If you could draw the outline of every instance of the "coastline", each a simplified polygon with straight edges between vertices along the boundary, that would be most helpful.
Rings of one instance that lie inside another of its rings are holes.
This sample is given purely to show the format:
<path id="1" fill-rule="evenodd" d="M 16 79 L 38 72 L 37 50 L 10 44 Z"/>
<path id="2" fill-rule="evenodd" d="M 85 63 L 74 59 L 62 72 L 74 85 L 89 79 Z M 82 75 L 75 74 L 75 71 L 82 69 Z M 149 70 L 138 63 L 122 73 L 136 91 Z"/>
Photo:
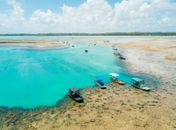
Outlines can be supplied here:
<path id="1" fill-rule="evenodd" d="M 63 104 L 58 106 L 48 107 L 42 107 L 37 109 L 27 111 L 23 111 L 12 109 L 6 114 L 1 115 L 3 124 L 1 122 L 1 127 L 4 130 L 9 130 L 13 129 L 22 130 L 26 129 L 29 130 L 35 129 L 40 130 L 48 130 L 52 129 L 55 130 L 59 129 L 63 130 L 70 129 L 78 130 L 82 129 L 91 130 L 101 130 L 110 129 L 114 130 L 118 128 L 119 129 L 139 130 L 143 129 L 147 130 L 158 129 L 175 129 L 176 127 L 174 120 L 176 120 L 175 115 L 175 110 L 176 108 L 174 104 L 171 104 L 176 98 L 171 97 L 172 93 L 166 91 L 160 90 L 153 91 L 149 93 L 140 90 L 134 89 L 128 86 L 120 86 L 115 84 L 109 83 L 107 90 L 101 90 L 97 88 L 88 88 L 81 91 L 82 94 L 85 98 L 85 103 L 79 104 L 66 97 L 67 102 Z"/>
<path id="2" fill-rule="evenodd" d="M 0 40 L 0 46 L 15 46 L 20 47 L 18 46 L 23 47 L 30 47 L 30 49 L 42 50 L 53 49 L 59 49 L 68 48 L 69 46 L 70 45 L 66 44 L 63 42 L 56 40 Z"/>
<path id="3" fill-rule="evenodd" d="M 59 129 L 63 130 L 68 129 L 81 130 L 79 129 L 94 130 L 103 130 L 108 129 L 117 130 L 115 129 L 135 130 L 172 129 L 176 129 L 176 117 L 175 113 L 176 109 L 176 105 L 175 101 L 176 97 L 176 92 L 174 88 L 173 90 L 175 84 L 174 80 L 174 69 L 175 61 L 168 61 L 163 58 L 164 54 L 161 55 L 160 51 L 155 52 L 151 51 L 144 51 L 138 46 L 134 48 L 130 46 L 124 46 L 124 41 L 123 43 L 116 44 L 112 47 L 116 47 L 122 49 L 124 55 L 127 59 L 124 63 L 131 72 L 136 73 L 144 73 L 153 75 L 163 82 L 161 82 L 161 88 L 153 90 L 149 93 L 139 90 L 132 88 L 128 85 L 122 86 L 112 83 L 108 84 L 108 90 L 101 90 L 95 87 L 90 87 L 82 90 L 81 94 L 82 93 L 86 100 L 84 104 L 79 104 L 71 100 L 67 97 L 64 98 L 65 103 L 51 107 L 42 107 L 27 111 L 13 108 L 8 110 L 1 108 L 0 111 L 0 117 L 2 122 L 0 122 L 0 127 L 4 130 L 10 130 L 13 128 L 19 130 L 29 129 L 30 130 L 34 129 L 43 130 L 55 130 Z M 114 45 L 114 42 L 108 41 L 110 42 L 104 41 L 103 44 Z M 158 70 L 154 71 L 156 67 L 157 68 L 165 72 L 161 72 Z M 102 41 L 100 41 L 95 44 L 102 44 Z M 90 42 L 94 42 L 97 40 L 93 40 Z"/>
<path id="4" fill-rule="evenodd" d="M 166 90 L 166 86 L 164 85 L 170 86 L 169 89 L 170 89 L 172 85 L 173 87 L 176 86 L 176 79 L 175 75 L 176 65 L 176 59 L 173 57 L 176 57 L 176 51 L 175 44 L 176 46 L 176 41 L 168 41 L 162 42 L 159 40 L 160 41 L 155 41 L 148 43 L 148 41 L 140 42 L 125 43 L 117 45 L 117 44 L 113 47 L 120 47 L 123 51 L 124 54 L 127 59 L 125 62 L 126 65 L 129 71 L 130 71 L 133 73 L 142 73 L 151 75 L 155 76 L 158 80 L 160 80 L 164 87 Z M 168 59 L 169 55 L 172 58 Z"/>

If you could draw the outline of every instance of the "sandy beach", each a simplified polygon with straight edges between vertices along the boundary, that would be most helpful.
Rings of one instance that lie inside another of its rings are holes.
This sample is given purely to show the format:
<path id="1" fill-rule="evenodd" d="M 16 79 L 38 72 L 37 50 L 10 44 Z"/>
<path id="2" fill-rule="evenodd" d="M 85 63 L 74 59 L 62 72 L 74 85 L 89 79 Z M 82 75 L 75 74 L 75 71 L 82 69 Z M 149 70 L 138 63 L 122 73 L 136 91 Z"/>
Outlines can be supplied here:
<path id="1" fill-rule="evenodd" d="M 123 51 L 124 54 L 127 59 L 127 61 L 125 63 L 126 65 L 129 69 L 131 71 L 134 73 L 141 73 L 148 74 L 152 75 L 156 77 L 164 84 L 164 88 L 169 87 L 175 87 L 176 83 L 175 71 L 176 69 L 176 41 L 172 40 L 146 40 L 146 41 L 122 43 L 114 45 L 113 47 L 116 48 L 120 47 L 121 51 Z"/>
<path id="2" fill-rule="evenodd" d="M 14 45 L 12 46 L 17 46 L 32 47 L 34 49 L 44 50 L 47 49 L 58 49 L 70 47 L 68 45 L 60 41 L 56 40 L 0 40 L 0 46 L 9 46 L 7 45 L 11 46 Z"/>
<path id="3" fill-rule="evenodd" d="M 115 52 L 120 52 L 127 59 L 123 63 L 131 73 L 138 74 L 145 74 L 153 76 L 159 81 L 159 86 L 150 92 L 146 92 L 134 88 L 128 85 L 121 86 L 114 83 L 109 83 L 106 90 L 102 90 L 94 86 L 91 86 L 81 91 L 81 93 L 85 99 L 85 102 L 80 104 L 72 100 L 66 95 L 61 102 L 60 100 L 57 105 L 52 107 L 41 107 L 30 110 L 26 110 L 18 108 L 10 108 L 0 107 L 0 129 L 5 130 L 82 130 L 80 129 L 89 130 L 172 130 L 176 129 L 176 88 L 176 76 L 175 72 L 176 68 L 176 40 L 160 39 L 147 39 L 149 38 L 137 41 L 117 41 L 113 39 L 108 39 L 104 38 L 98 39 L 93 39 L 69 39 L 64 41 L 79 42 L 87 42 L 95 44 L 105 44 L 113 47 Z"/>

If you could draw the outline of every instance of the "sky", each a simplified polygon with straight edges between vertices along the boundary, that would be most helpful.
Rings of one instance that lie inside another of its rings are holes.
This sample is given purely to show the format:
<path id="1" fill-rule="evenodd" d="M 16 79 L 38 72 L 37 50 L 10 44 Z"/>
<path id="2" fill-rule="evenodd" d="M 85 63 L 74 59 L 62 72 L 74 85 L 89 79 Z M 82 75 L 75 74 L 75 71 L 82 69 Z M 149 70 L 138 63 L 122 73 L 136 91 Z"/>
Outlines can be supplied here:
<path id="1" fill-rule="evenodd" d="M 94 33 L 117 32 L 176 32 L 176 0 L 0 0 L 0 33 Z"/>

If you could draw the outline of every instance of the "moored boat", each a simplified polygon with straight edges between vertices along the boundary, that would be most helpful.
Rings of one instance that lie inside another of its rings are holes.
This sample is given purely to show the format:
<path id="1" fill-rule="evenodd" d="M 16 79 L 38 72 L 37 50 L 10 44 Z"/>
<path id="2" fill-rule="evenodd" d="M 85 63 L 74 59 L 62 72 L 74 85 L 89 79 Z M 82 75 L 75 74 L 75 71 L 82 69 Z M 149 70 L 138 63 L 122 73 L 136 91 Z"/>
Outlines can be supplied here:
<path id="1" fill-rule="evenodd" d="M 144 86 L 145 83 L 144 80 L 143 80 L 139 78 L 132 78 L 132 84 L 131 85 L 136 88 L 146 91 L 150 91 L 151 89 L 148 87 Z"/>
<path id="2" fill-rule="evenodd" d="M 124 56 L 120 55 L 119 54 L 119 59 L 123 60 L 127 60 L 126 59 Z"/>
<path id="3" fill-rule="evenodd" d="M 97 77 L 96 77 L 95 81 L 94 79 L 95 84 L 101 88 L 102 89 L 106 89 L 106 85 L 104 81 L 103 82 L 104 77 L 100 76 L 99 76 Z"/>
<path id="4" fill-rule="evenodd" d="M 94 80 L 95 84 L 101 88 L 102 89 L 106 89 L 106 87 L 105 83 L 101 80 Z"/>
<path id="5" fill-rule="evenodd" d="M 69 93 L 68 93 L 71 98 L 76 101 L 80 103 L 84 102 L 84 100 L 82 96 L 81 97 L 80 92 L 78 88 L 74 87 L 69 89 Z"/>
<path id="6" fill-rule="evenodd" d="M 110 80 L 115 83 L 118 83 L 120 85 L 124 85 L 126 83 L 124 82 L 120 80 L 119 81 L 119 77 L 118 79 L 119 75 L 115 73 L 110 73 Z"/>

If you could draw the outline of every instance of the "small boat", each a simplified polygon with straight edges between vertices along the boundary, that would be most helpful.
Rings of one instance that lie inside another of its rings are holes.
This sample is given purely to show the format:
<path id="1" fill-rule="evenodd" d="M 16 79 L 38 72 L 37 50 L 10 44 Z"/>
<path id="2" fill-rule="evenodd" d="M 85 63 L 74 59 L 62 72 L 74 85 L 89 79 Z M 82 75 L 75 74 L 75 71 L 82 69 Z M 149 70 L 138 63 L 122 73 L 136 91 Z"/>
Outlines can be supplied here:
<path id="1" fill-rule="evenodd" d="M 144 85 L 145 83 L 143 82 L 145 81 L 139 78 L 132 78 L 132 86 L 139 89 L 146 91 L 150 91 L 151 89 L 149 87 L 145 87 Z"/>
<path id="2" fill-rule="evenodd" d="M 126 60 L 126 58 L 120 54 L 119 57 L 119 59 L 124 60 Z"/>
<path id="3" fill-rule="evenodd" d="M 94 79 L 95 84 L 101 88 L 102 89 L 106 89 L 106 82 L 105 84 L 106 78 L 103 76 L 97 76 L 95 80 Z"/>
<path id="4" fill-rule="evenodd" d="M 74 100 L 80 103 L 82 103 L 84 100 L 82 96 L 81 97 L 80 92 L 78 88 L 72 87 L 74 88 L 70 88 L 69 91 L 69 96 Z"/>
<path id="5" fill-rule="evenodd" d="M 94 79 L 95 84 L 101 88 L 102 89 L 106 89 L 106 84 L 104 83 L 105 77 L 101 76 L 97 76 L 95 80 Z"/>
<path id="6" fill-rule="evenodd" d="M 119 75 L 115 73 L 110 73 L 110 77 L 111 75 L 110 79 L 112 82 L 117 83 L 120 85 L 124 85 L 125 83 L 126 82 L 120 81 L 118 77 L 119 77 Z"/>
<path id="7" fill-rule="evenodd" d="M 102 89 L 106 89 L 106 87 L 105 83 L 101 80 L 94 80 L 95 84 L 97 85 Z"/>

